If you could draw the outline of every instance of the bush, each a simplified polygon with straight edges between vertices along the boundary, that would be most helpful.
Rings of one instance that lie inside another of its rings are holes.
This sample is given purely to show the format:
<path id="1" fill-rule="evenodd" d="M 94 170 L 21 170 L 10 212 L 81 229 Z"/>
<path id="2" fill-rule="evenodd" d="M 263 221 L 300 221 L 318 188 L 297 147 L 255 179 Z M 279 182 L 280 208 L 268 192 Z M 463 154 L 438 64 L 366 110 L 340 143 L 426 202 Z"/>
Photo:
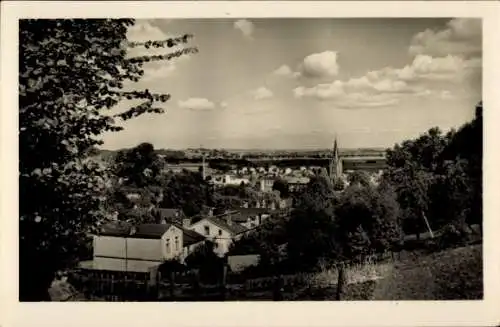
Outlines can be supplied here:
<path id="1" fill-rule="evenodd" d="M 446 248 L 460 246 L 468 243 L 469 237 L 469 233 L 465 230 L 464 226 L 460 226 L 456 224 L 448 224 L 443 228 L 441 236 L 439 240 L 439 245 L 442 250 Z"/>

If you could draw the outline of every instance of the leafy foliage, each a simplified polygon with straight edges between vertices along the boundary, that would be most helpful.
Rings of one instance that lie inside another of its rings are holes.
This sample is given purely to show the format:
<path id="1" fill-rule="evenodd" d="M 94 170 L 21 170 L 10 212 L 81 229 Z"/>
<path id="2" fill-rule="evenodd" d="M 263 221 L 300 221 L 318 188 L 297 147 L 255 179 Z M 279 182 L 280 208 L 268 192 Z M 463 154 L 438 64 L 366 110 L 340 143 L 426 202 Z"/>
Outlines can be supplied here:
<path id="1" fill-rule="evenodd" d="M 115 162 L 114 170 L 117 176 L 126 179 L 126 185 L 131 185 L 137 187 L 143 187 L 147 185 L 158 184 L 159 176 L 164 165 L 163 161 L 155 151 L 154 146 L 149 143 L 141 143 L 135 148 L 128 150 L 123 150 L 118 153 Z"/>
<path id="2" fill-rule="evenodd" d="M 329 180 L 322 176 L 313 177 L 304 192 L 297 200 L 297 205 L 287 225 L 288 245 L 288 255 L 291 262 L 300 263 L 306 267 L 316 265 L 320 258 L 335 258 L 340 254 L 341 248 L 336 236 L 338 230 L 337 225 L 335 220 L 333 191 L 331 186 Z"/>
<path id="3" fill-rule="evenodd" d="M 93 231 L 107 215 L 103 204 L 110 185 L 108 169 L 99 163 L 87 158 L 90 149 L 101 144 L 99 137 L 102 133 L 121 130 L 120 122 L 147 113 L 160 113 L 164 110 L 155 104 L 169 100 L 169 94 L 155 94 L 147 90 L 133 90 L 133 83 L 139 81 L 144 74 L 143 63 L 152 60 L 169 60 L 184 54 L 197 52 L 196 48 L 186 48 L 164 56 L 127 58 L 127 28 L 135 24 L 133 19 L 60 19 L 54 20 L 31 19 L 19 21 L 19 81 L 20 215 L 20 300 L 47 300 L 47 291 L 55 271 L 65 267 L 74 261 L 86 234 Z M 135 46 L 171 47 L 187 43 L 191 36 L 140 44 L 131 44 Z M 141 103 L 111 116 L 107 111 L 123 100 L 135 100 Z"/>
<path id="4" fill-rule="evenodd" d="M 370 185 L 370 177 L 367 172 L 363 171 L 355 171 L 348 175 L 348 181 L 350 185 L 357 185 L 366 187 Z"/>
<path id="5" fill-rule="evenodd" d="M 287 181 L 282 179 L 277 179 L 273 184 L 272 189 L 280 192 L 280 196 L 283 198 L 285 198 L 289 197 L 289 187 Z"/>
<path id="6" fill-rule="evenodd" d="M 391 189 L 382 187 L 352 185 L 341 195 L 338 206 L 336 208 L 336 214 L 340 230 L 339 234 L 344 243 L 344 256 L 351 258 L 373 252 L 383 252 L 390 249 L 401 240 L 402 236 L 399 224 L 399 206 L 394 193 Z"/>
<path id="7" fill-rule="evenodd" d="M 403 213 L 405 232 L 418 234 L 426 229 L 425 221 L 427 217 L 432 229 L 437 229 L 449 224 L 482 223 L 482 102 L 476 107 L 476 116 L 473 121 L 462 126 L 458 131 L 452 130 L 444 136 L 438 128 L 433 128 L 415 140 L 408 140 L 387 151 L 388 168 L 384 176 L 385 182 L 389 183 L 395 187 Z"/>
<path id="8" fill-rule="evenodd" d="M 214 206 L 213 195 L 206 181 L 203 181 L 201 174 L 188 171 L 181 172 L 183 173 L 171 175 L 167 181 L 163 189 L 163 199 L 159 206 L 166 208 L 181 208 L 187 216 L 199 215 L 205 206 Z"/>

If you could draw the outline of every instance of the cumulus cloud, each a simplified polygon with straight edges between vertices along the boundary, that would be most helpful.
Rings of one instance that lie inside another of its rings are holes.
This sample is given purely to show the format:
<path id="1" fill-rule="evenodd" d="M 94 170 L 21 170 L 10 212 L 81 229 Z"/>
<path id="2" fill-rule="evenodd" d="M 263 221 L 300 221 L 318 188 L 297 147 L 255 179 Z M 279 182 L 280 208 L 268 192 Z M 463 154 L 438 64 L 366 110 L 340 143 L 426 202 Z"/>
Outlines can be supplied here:
<path id="1" fill-rule="evenodd" d="M 301 75 L 309 77 L 329 77 L 334 76 L 338 74 L 339 68 L 337 61 L 337 52 L 331 51 L 324 51 L 324 52 L 312 54 L 304 58 L 304 59 L 300 66 L 301 70 Z"/>
<path id="2" fill-rule="evenodd" d="M 422 80 L 439 80 L 460 81 L 478 71 L 482 65 L 482 60 L 478 58 L 465 59 L 461 57 L 457 56 L 448 55 L 444 57 L 433 57 L 426 55 L 417 55 L 414 59 L 412 63 L 400 69 L 396 69 L 388 67 L 377 71 L 369 72 L 367 76 L 373 79 L 389 78 L 408 82 Z"/>
<path id="3" fill-rule="evenodd" d="M 322 100 L 337 98 L 344 96 L 345 92 L 343 82 L 337 80 L 332 83 L 320 84 L 313 87 L 307 88 L 302 86 L 298 87 L 293 90 L 294 95 L 296 98 L 309 97 L 313 97 Z"/>
<path id="4" fill-rule="evenodd" d="M 444 29 L 438 30 L 434 30 L 428 29 L 415 35 L 412 40 L 409 50 L 410 54 L 415 55 L 421 54 L 439 57 L 449 55 L 454 55 L 468 57 L 476 57 L 481 56 L 482 50 L 482 20 L 479 18 L 456 18 L 449 21 Z"/>
<path id="5" fill-rule="evenodd" d="M 319 84 L 313 87 L 307 88 L 301 86 L 294 89 L 293 91 L 295 98 L 302 98 L 307 97 L 330 102 L 337 107 L 349 109 L 352 108 L 365 108 L 386 107 L 398 104 L 400 98 L 398 93 L 375 93 L 373 92 L 360 90 L 355 92 L 351 92 L 344 82 L 338 80 L 328 84 Z"/>
<path id="6" fill-rule="evenodd" d="M 433 57 L 426 55 L 417 55 L 411 63 L 401 68 L 388 67 L 377 70 L 367 72 L 364 76 L 351 78 L 347 80 L 335 80 L 330 83 L 323 83 L 308 87 L 300 86 L 294 89 L 293 93 L 295 98 L 312 98 L 325 101 L 333 101 L 337 106 L 346 108 L 369 107 L 378 107 L 395 105 L 406 95 L 414 95 L 420 97 L 434 97 L 442 99 L 451 99 L 453 95 L 450 90 L 442 89 L 452 85 L 457 85 L 470 79 L 474 74 L 479 73 L 482 62 L 479 58 L 466 59 L 462 57 L 449 55 L 444 57 Z"/>
<path id="7" fill-rule="evenodd" d="M 294 73 L 291 68 L 287 65 L 282 65 L 274 71 L 273 70 L 273 75 L 280 76 L 289 77 L 293 77 L 294 75 Z"/>
<path id="8" fill-rule="evenodd" d="M 352 78 L 345 82 L 343 84 L 345 88 L 354 90 L 355 91 L 361 90 L 368 91 L 372 91 L 378 93 L 405 93 L 412 92 L 412 87 L 404 81 L 399 80 L 388 77 L 380 77 L 376 76 L 376 72 L 369 72 L 367 75 L 359 78 Z"/>
<path id="9" fill-rule="evenodd" d="M 255 100 L 261 100 L 273 97 L 274 93 L 265 87 L 261 87 L 251 92 Z"/>
<path id="10" fill-rule="evenodd" d="M 131 26 L 127 29 L 127 33 L 126 35 L 128 40 L 132 42 L 145 42 L 149 40 L 163 40 L 168 38 L 169 36 L 159 28 L 153 25 L 147 20 L 137 20 L 135 25 Z"/>
<path id="11" fill-rule="evenodd" d="M 246 19 L 241 19 L 234 22 L 234 28 L 240 31 L 244 36 L 251 39 L 254 31 L 254 24 L 250 21 Z"/>
<path id="12" fill-rule="evenodd" d="M 228 103 L 224 101 L 220 102 L 220 107 L 223 108 L 227 108 L 228 107 Z"/>
<path id="13" fill-rule="evenodd" d="M 205 98 L 190 98 L 184 101 L 178 101 L 178 106 L 181 108 L 195 110 L 210 110 L 215 108 L 215 104 L 207 99 Z"/>

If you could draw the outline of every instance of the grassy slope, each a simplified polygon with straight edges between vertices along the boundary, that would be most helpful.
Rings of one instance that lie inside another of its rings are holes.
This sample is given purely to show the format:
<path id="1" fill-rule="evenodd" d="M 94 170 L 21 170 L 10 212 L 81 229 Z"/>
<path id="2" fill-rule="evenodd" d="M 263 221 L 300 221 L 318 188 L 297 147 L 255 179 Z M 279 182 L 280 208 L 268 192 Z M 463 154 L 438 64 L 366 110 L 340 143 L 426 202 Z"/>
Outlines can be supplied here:
<path id="1" fill-rule="evenodd" d="M 474 245 L 440 252 L 411 261 L 397 263 L 388 278 L 378 281 L 372 296 L 373 300 L 463 300 L 482 299 L 483 295 L 482 245 Z"/>

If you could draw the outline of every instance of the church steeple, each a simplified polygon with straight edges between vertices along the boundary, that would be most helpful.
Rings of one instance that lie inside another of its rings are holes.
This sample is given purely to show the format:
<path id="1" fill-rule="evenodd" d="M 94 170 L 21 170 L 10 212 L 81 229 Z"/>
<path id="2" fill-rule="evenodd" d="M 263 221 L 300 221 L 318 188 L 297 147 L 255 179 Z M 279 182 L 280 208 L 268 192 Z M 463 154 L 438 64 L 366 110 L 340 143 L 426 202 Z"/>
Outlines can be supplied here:
<path id="1" fill-rule="evenodd" d="M 330 168 L 329 175 L 331 180 L 333 181 L 337 178 L 342 174 L 342 168 L 341 161 L 339 157 L 339 154 L 337 140 L 337 136 L 335 136 L 332 152 L 332 156 L 330 160 Z"/>

